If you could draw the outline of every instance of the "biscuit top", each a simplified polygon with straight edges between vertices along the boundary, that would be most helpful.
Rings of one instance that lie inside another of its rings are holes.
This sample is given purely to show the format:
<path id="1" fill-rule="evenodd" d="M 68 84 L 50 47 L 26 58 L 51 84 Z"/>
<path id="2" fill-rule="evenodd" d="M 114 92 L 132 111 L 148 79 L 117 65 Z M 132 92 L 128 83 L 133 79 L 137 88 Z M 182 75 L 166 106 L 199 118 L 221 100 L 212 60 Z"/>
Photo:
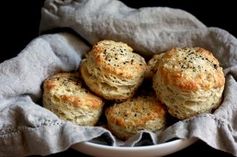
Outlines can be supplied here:
<path id="1" fill-rule="evenodd" d="M 103 103 L 102 99 L 92 94 L 86 89 L 82 87 L 82 83 L 79 79 L 79 74 L 77 73 L 69 73 L 63 72 L 65 73 L 59 73 L 54 75 L 50 77 L 44 81 L 44 90 L 49 94 L 52 96 L 57 97 L 61 100 L 66 102 L 70 102 L 74 107 L 80 107 L 82 104 L 87 105 L 94 108 L 100 108 L 103 104 Z"/>
<path id="2" fill-rule="evenodd" d="M 126 44 L 121 42 L 117 42 L 109 40 L 103 40 L 94 45 L 88 56 L 95 65 L 103 72 L 103 71 L 109 74 L 115 75 L 119 77 L 120 76 L 124 78 L 133 78 L 135 72 L 136 73 L 144 73 L 146 69 L 146 63 L 143 57 L 142 57 L 138 54 L 131 52 L 134 50 Z"/>
<path id="3" fill-rule="evenodd" d="M 207 90 L 213 88 L 220 88 L 224 86 L 225 80 L 223 70 L 220 66 L 218 60 L 213 56 L 211 52 L 202 48 L 197 47 L 195 48 L 174 48 L 164 54 L 157 67 L 158 76 L 159 74 L 163 79 L 166 84 L 174 86 L 180 89 L 185 90 L 195 91 L 199 89 Z"/>
<path id="4" fill-rule="evenodd" d="M 114 106 L 110 107 L 106 110 L 106 114 L 109 118 L 111 122 L 119 126 L 127 128 L 134 126 L 145 126 L 148 121 L 156 120 L 157 119 L 161 119 L 163 120 L 166 113 L 165 111 L 165 107 L 154 97 L 145 96 L 143 97 L 139 97 L 131 99 L 119 104 L 115 104 Z"/>

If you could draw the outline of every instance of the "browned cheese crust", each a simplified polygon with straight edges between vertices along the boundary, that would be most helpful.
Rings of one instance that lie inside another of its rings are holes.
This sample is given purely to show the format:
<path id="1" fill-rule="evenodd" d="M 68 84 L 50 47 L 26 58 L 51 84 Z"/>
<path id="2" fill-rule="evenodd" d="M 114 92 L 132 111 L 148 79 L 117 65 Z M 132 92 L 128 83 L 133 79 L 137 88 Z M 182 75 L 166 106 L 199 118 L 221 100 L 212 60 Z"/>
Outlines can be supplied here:
<path id="1" fill-rule="evenodd" d="M 145 97 L 137 97 L 130 100 L 128 100 L 122 103 L 116 104 L 106 109 L 106 115 L 108 123 L 108 127 L 114 135 L 121 139 L 125 140 L 142 130 L 157 131 L 164 127 L 166 122 L 166 111 L 164 106 L 162 105 L 160 101 L 155 98 L 155 96 L 151 97 L 152 96 L 147 96 Z"/>
<path id="2" fill-rule="evenodd" d="M 184 119 L 205 112 L 209 112 L 220 105 L 222 94 L 224 88 L 225 80 L 223 70 L 220 66 L 218 61 L 209 50 L 197 47 L 195 48 L 174 48 L 168 51 L 164 54 L 156 65 L 155 74 L 153 78 L 153 87 L 159 99 L 168 106 L 169 113 L 175 117 L 180 119 Z"/>
<path id="3" fill-rule="evenodd" d="M 65 73 L 59 73 L 49 77 L 49 78 L 44 81 L 44 85 L 43 102 L 44 106 L 53 112 L 62 119 L 71 121 L 79 125 L 95 125 L 97 122 L 102 112 L 103 104 L 102 99 L 96 96 L 84 88 L 79 77 L 79 73 L 69 73 L 63 72 Z"/>
<path id="4" fill-rule="evenodd" d="M 132 97 L 135 91 L 142 82 L 144 77 L 147 66 L 144 58 L 137 54 L 133 52 L 132 48 L 126 44 L 121 42 L 117 42 L 109 40 L 103 40 L 94 45 L 91 51 L 87 55 L 85 59 L 82 62 L 80 69 L 82 76 L 85 82 L 90 89 L 98 95 L 108 100 L 115 100 L 122 101 Z"/>

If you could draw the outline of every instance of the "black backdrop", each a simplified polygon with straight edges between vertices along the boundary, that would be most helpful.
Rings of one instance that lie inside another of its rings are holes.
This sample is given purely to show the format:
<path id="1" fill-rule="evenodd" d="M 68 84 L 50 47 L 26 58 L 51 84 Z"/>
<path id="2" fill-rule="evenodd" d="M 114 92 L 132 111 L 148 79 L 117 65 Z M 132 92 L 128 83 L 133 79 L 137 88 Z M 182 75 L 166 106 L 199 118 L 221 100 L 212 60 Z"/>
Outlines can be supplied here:
<path id="1" fill-rule="evenodd" d="M 1 38 L 0 42 L 1 47 L 0 52 L 0 62 L 13 57 L 17 55 L 31 40 L 39 35 L 38 30 L 40 18 L 40 8 L 42 7 L 44 0 L 23 0 L 19 1 L 17 0 L 13 1 L 7 0 L 0 4 L 1 7 L 0 11 L 1 15 L 0 24 Z M 235 1 L 224 1 L 220 0 L 216 1 L 181 0 L 121 0 L 131 7 L 137 8 L 142 7 L 146 7 L 163 6 L 183 9 L 191 13 L 195 16 L 201 21 L 208 26 L 220 27 L 228 31 L 236 37 L 237 37 L 237 30 L 236 15 Z M 219 156 L 217 157 L 226 156 L 230 156 L 229 154 L 214 150 L 203 143 L 199 142 L 192 146 L 170 156 L 187 156 L 196 155 Z M 70 157 L 77 156 L 83 156 L 76 151 L 70 149 L 64 152 L 49 156 L 51 157 L 70 156 Z"/>

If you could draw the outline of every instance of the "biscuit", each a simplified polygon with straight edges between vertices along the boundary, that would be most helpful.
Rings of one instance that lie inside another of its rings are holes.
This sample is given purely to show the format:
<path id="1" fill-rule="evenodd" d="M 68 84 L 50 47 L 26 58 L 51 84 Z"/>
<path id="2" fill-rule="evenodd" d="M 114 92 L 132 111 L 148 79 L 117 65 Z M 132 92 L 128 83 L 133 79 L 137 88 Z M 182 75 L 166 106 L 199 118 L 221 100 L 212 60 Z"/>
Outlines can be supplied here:
<path id="1" fill-rule="evenodd" d="M 196 115 L 200 113 L 209 112 L 216 108 L 220 105 L 225 82 L 223 70 L 220 66 L 218 61 L 212 54 L 212 53 L 205 49 L 196 47 L 197 48 L 174 48 L 164 54 L 157 65 L 156 72 L 153 78 L 153 87 L 158 97 L 167 107 L 170 114 L 175 117 L 179 119 L 184 119 L 189 118 Z"/>
<path id="2" fill-rule="evenodd" d="M 143 57 L 138 54 L 133 53 L 133 49 L 126 44 L 121 42 L 117 42 L 109 40 L 103 40 L 94 45 L 91 51 L 87 54 L 86 58 L 82 62 L 80 68 L 81 76 L 82 74 L 83 79 L 88 87 L 95 93 L 100 96 L 108 100 L 112 100 L 123 101 L 133 96 L 135 91 L 142 82 L 144 78 L 147 66 L 145 61 Z"/>
<path id="3" fill-rule="evenodd" d="M 146 75 L 145 73 L 145 78 L 150 79 L 152 79 L 156 71 L 157 66 L 155 65 L 157 65 L 164 54 L 165 53 L 159 53 L 161 54 L 156 54 L 148 61 Z"/>
<path id="4" fill-rule="evenodd" d="M 117 137 L 120 139 L 125 140 L 142 130 L 154 131 L 155 132 L 161 129 L 165 126 L 166 120 L 166 111 L 165 106 L 161 104 L 161 102 L 156 99 L 154 94 L 154 96 L 139 96 L 126 101 L 121 103 L 115 104 L 106 109 L 105 113 L 109 130 Z"/>
<path id="5" fill-rule="evenodd" d="M 43 97 L 43 103 L 44 107 L 50 110 L 56 114 L 60 119 L 67 120 L 79 125 L 87 125 L 92 126 L 96 124 L 102 112 L 103 104 L 102 99 L 94 95 L 84 88 L 80 80 L 78 73 L 62 72 L 64 73 L 58 73 L 50 77 L 45 80 L 43 86 L 44 90 Z"/>

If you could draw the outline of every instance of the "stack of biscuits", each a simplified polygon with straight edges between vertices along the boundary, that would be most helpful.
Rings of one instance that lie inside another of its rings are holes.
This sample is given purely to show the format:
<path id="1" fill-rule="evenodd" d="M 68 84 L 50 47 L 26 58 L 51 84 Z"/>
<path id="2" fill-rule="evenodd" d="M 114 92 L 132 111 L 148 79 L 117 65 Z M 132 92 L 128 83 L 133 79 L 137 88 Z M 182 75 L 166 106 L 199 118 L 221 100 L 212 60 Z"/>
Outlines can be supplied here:
<path id="1" fill-rule="evenodd" d="M 218 60 L 209 51 L 202 48 L 174 48 L 165 52 L 152 56 L 150 60 L 146 63 L 145 59 L 140 55 L 134 52 L 132 48 L 125 43 L 108 40 L 104 40 L 95 44 L 82 61 L 78 72 L 63 72 L 52 75 L 44 81 L 44 85 L 43 102 L 44 106 L 53 112 L 63 120 L 67 120 L 79 125 L 85 125 L 93 126 L 97 124 L 101 116 L 105 114 L 106 120 L 106 127 L 119 139 L 126 140 L 140 131 L 144 130 L 156 132 L 164 128 L 167 123 L 167 116 L 171 116 L 180 120 L 190 118 L 204 112 L 210 112 L 215 109 L 220 105 L 225 82 L 223 71 L 219 64 Z M 150 81 L 151 88 L 147 88 L 143 85 L 145 81 Z M 138 92 L 142 90 L 147 92 Z"/>

